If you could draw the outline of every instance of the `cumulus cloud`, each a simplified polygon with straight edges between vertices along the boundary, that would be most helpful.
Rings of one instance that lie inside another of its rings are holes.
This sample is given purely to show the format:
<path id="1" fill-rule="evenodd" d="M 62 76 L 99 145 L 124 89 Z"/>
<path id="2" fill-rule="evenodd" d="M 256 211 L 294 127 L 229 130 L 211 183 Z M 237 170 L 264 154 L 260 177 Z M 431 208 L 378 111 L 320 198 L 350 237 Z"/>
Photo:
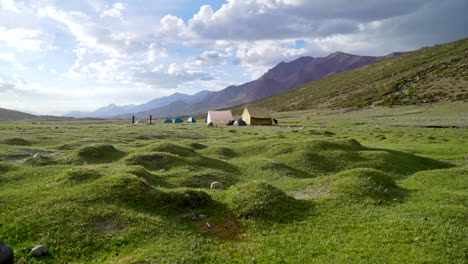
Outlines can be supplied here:
<path id="1" fill-rule="evenodd" d="M 0 5 L 3 9 L 16 13 L 21 13 L 20 9 L 18 8 L 13 0 L 0 0 Z"/>
<path id="2" fill-rule="evenodd" d="M 123 4 L 119 2 L 113 4 L 111 9 L 105 10 L 102 12 L 100 16 L 103 17 L 107 16 L 112 17 L 118 18 L 122 16 L 122 12 L 125 10 L 126 6 Z"/>
<path id="3" fill-rule="evenodd" d="M 137 39 L 135 35 L 130 32 L 122 32 L 114 31 L 103 25 L 96 23 L 95 21 L 85 14 L 80 12 L 67 12 L 57 9 L 54 7 L 39 8 L 39 15 L 45 17 L 49 17 L 67 26 L 70 32 L 79 42 L 81 46 L 101 52 L 114 57 L 126 57 L 139 52 L 145 49 L 145 45 Z"/>
<path id="4" fill-rule="evenodd" d="M 0 26 L 0 42 L 4 42 L 7 47 L 13 48 L 21 52 L 26 51 L 36 51 L 41 50 L 41 46 L 43 42 L 39 37 L 42 35 L 41 31 L 35 29 L 19 28 L 15 28 L 7 29 L 6 27 Z"/>
<path id="5" fill-rule="evenodd" d="M 188 58 L 189 62 L 184 65 L 190 68 L 205 68 L 210 67 L 221 66 L 227 63 L 227 59 L 232 55 L 226 53 L 222 53 L 218 51 L 206 51 L 201 54 L 197 56 L 195 56 Z"/>

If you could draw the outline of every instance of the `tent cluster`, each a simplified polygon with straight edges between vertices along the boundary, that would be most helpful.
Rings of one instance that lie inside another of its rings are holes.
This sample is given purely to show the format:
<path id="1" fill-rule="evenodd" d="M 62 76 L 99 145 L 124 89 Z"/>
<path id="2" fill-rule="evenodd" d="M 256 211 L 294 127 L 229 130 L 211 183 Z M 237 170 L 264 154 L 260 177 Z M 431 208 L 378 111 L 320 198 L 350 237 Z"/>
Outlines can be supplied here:
<path id="1" fill-rule="evenodd" d="M 250 125 L 272 125 L 273 122 L 277 123 L 275 119 L 272 118 L 269 110 L 264 108 L 246 107 L 242 114 L 241 119 L 234 119 L 232 114 L 230 110 L 224 111 L 208 111 L 206 120 L 204 121 L 210 125 L 208 126 L 225 125 L 243 126 Z M 170 119 L 166 119 L 163 123 L 183 123 L 184 121 L 180 118 L 175 118 L 174 120 Z M 197 121 L 194 117 L 190 117 L 187 119 L 187 123 L 196 123 Z"/>
<path id="2" fill-rule="evenodd" d="M 175 118 L 174 120 L 168 119 L 167 119 L 163 122 L 167 124 L 170 123 L 182 123 L 184 122 L 183 119 L 179 118 Z M 189 119 L 188 117 L 187 123 L 196 123 L 196 119 L 192 117 L 190 117 Z"/>
<path id="3" fill-rule="evenodd" d="M 254 125 L 272 125 L 274 120 L 271 115 L 269 110 L 264 108 L 260 108 L 246 107 L 243 112 L 241 119 L 234 120 L 231 111 L 208 111 L 206 122 L 213 125 L 233 125 L 237 126 Z"/>

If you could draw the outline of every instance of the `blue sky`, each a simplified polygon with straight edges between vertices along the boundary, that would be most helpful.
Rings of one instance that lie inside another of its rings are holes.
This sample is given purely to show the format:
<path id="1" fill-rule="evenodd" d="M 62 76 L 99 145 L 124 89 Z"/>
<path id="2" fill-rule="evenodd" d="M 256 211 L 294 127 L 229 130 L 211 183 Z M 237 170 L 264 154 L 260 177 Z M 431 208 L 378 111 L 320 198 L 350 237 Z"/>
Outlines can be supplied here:
<path id="1" fill-rule="evenodd" d="M 180 0 L 115 0 L 85 0 L 69 1 L 47 0 L 0 0 L 0 107 L 42 114 L 63 114 L 72 110 L 93 110 L 112 103 L 120 105 L 141 103 L 177 92 L 192 94 L 202 90 L 220 90 L 230 85 L 243 83 L 257 78 L 281 61 L 290 61 L 301 56 L 321 57 L 338 50 L 359 55 L 384 55 L 394 51 L 406 51 L 468 37 L 468 20 L 465 13 L 468 8 L 467 0 L 363 0 L 359 1 L 337 0 L 211 0 L 200 1 Z"/>

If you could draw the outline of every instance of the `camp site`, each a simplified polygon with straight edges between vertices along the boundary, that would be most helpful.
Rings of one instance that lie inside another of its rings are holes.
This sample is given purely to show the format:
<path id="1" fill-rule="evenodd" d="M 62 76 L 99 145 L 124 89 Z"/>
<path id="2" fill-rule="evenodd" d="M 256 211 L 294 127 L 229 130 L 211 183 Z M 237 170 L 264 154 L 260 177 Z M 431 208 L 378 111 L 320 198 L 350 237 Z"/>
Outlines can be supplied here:
<path id="1" fill-rule="evenodd" d="M 0 264 L 309 264 L 321 263 L 356 264 L 468 263 L 468 0 L 432 1 L 308 1 L 304 0 L 134 1 L 24 1 L 0 0 Z"/>

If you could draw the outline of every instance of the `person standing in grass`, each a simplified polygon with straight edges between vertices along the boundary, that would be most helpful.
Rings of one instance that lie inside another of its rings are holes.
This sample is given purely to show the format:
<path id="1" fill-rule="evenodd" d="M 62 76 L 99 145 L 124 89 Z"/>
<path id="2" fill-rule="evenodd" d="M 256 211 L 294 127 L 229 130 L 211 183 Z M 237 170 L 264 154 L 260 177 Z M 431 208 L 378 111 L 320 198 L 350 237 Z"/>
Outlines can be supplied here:
<path id="1" fill-rule="evenodd" d="M 133 114 L 132 119 L 132 124 L 136 123 L 135 122 L 135 116 Z"/>
<path id="2" fill-rule="evenodd" d="M 152 124 L 152 116 L 151 114 L 149 118 L 150 124 Z"/>

